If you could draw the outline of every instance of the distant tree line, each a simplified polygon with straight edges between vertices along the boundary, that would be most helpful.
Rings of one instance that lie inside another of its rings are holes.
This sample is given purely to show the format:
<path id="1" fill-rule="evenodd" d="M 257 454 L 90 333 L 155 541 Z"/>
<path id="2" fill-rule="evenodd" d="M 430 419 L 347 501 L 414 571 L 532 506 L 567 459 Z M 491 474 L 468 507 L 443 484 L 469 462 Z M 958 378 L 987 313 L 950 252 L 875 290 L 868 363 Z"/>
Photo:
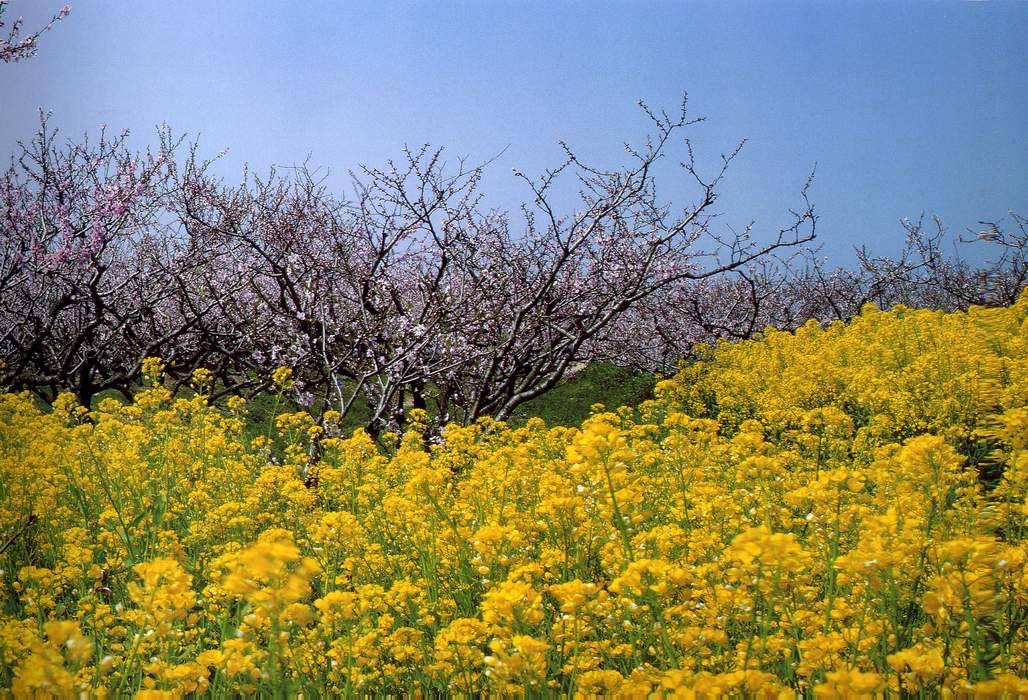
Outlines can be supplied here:
<path id="1" fill-rule="evenodd" d="M 713 279 L 671 285 L 640 303 L 598 340 L 597 354 L 625 366 L 668 373 L 700 343 L 711 345 L 723 340 L 745 340 L 769 327 L 792 330 L 810 320 L 826 323 L 850 320 L 867 303 L 885 309 L 898 305 L 952 311 L 973 306 L 1005 306 L 1013 304 L 1028 284 L 1028 218 L 1010 210 L 1002 221 L 979 221 L 977 230 L 952 235 L 938 218 L 900 221 L 905 241 L 898 255 L 876 255 L 865 247 L 856 248 L 856 264 L 848 267 L 830 266 L 812 245 L 790 248 L 785 255 L 773 254 Z"/>

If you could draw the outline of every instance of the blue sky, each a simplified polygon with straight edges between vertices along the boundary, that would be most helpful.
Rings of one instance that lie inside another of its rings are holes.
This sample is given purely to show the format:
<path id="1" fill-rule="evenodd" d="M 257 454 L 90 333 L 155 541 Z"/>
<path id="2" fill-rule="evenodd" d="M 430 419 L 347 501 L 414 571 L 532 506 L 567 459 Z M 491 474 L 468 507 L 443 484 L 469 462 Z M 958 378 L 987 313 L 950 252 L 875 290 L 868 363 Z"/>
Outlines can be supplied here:
<path id="1" fill-rule="evenodd" d="M 489 204 L 513 209 L 525 193 L 511 175 L 512 166 L 532 174 L 560 161 L 559 139 L 565 139 L 589 161 L 607 166 L 623 162 L 622 141 L 642 137 L 646 125 L 635 104 L 641 97 L 655 107 L 674 108 L 687 90 L 693 114 L 708 118 L 690 131 L 701 165 L 711 166 L 741 138 L 750 139 L 716 203 L 726 225 L 739 226 L 754 218 L 759 232 L 782 225 L 812 164 L 818 163 L 813 198 L 820 214 L 819 232 L 826 253 L 844 263 L 854 243 L 894 252 L 902 238 L 899 218 L 936 213 L 956 232 L 1012 210 L 1028 214 L 1028 2 L 426 2 L 420 3 L 71 0 L 72 14 L 41 41 L 39 57 L 25 63 L 0 65 L 0 153 L 11 153 L 16 140 L 32 137 L 39 106 L 53 111 L 53 122 L 69 136 L 99 127 L 129 128 L 140 146 L 152 140 L 156 124 L 200 136 L 205 154 L 231 149 L 221 167 L 232 178 L 245 160 L 258 168 L 304 160 L 330 169 L 332 186 L 346 192 L 346 172 L 360 162 L 378 164 L 398 155 L 404 143 L 443 145 L 452 155 L 484 160 L 504 151 L 484 180 Z M 31 27 L 64 1 L 12 0 L 8 16 L 25 15 Z M 692 193 L 667 162 L 661 193 L 684 204 Z"/>

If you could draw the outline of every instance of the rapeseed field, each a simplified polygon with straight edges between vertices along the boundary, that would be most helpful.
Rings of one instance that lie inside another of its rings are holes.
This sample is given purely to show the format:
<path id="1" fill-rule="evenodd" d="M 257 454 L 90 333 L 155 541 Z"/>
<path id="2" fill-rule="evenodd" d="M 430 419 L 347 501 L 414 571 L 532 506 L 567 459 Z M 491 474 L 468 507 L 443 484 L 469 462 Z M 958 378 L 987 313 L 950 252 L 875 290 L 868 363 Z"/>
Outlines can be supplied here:
<path id="1" fill-rule="evenodd" d="M 209 372 L 196 372 L 193 396 L 174 396 L 163 386 L 160 359 L 145 361 L 146 386 L 129 404 L 107 398 L 92 412 L 63 394 L 51 410 L 41 410 L 26 393 L 0 397 L 0 685 L 17 695 L 179 697 L 187 694 L 340 695 L 391 694 L 838 697 L 900 695 L 1015 696 L 1028 694 L 1028 294 L 1012 307 L 953 313 L 867 308 L 849 324 L 807 324 L 794 333 L 769 330 L 756 340 L 699 349 L 699 360 L 657 385 L 655 400 L 609 413 L 600 405 L 579 428 L 549 427 L 536 418 L 517 428 L 486 420 L 434 434 L 423 411 L 414 411 L 405 435 L 341 435 L 333 413 L 320 426 L 306 413 L 283 413 L 259 436 L 245 431 L 246 400 L 208 405 Z M 289 389 L 290 371 L 275 375 L 281 391 Z"/>

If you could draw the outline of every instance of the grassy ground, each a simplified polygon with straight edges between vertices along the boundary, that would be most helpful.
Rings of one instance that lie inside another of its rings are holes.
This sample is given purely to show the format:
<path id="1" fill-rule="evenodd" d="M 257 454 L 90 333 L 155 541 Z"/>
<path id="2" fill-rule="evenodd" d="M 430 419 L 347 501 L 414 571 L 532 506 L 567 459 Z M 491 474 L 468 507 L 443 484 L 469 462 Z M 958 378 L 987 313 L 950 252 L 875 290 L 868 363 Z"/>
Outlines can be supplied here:
<path id="1" fill-rule="evenodd" d="M 625 405 L 637 405 L 652 395 L 655 380 L 654 375 L 616 366 L 610 363 L 597 362 L 589 365 L 545 394 L 524 404 L 517 409 L 509 422 L 516 427 L 533 417 L 540 417 L 549 425 L 576 426 L 590 415 L 592 405 L 599 403 L 612 410 Z M 248 432 L 254 435 L 267 433 L 275 415 L 284 411 L 298 410 L 298 407 L 284 398 L 269 394 L 252 397 L 248 402 L 249 411 Z M 358 402 L 344 420 L 342 426 L 346 434 L 366 424 L 368 413 L 367 407 Z M 124 398 L 115 392 L 104 392 L 95 397 L 94 407 L 105 397 Z"/>
<path id="2" fill-rule="evenodd" d="M 610 410 L 626 405 L 634 406 L 651 397 L 656 378 L 652 374 L 639 372 L 607 363 L 596 362 L 589 365 L 572 377 L 545 394 L 518 407 L 510 422 L 515 425 L 521 424 L 529 418 L 537 416 L 545 420 L 548 425 L 577 426 L 590 415 L 592 404 L 600 403 Z"/>
<path id="3" fill-rule="evenodd" d="M 522 405 L 514 414 L 509 422 L 516 427 L 532 417 L 540 417 L 550 425 L 576 426 L 591 414 L 591 405 L 602 403 L 608 410 L 627 405 L 637 405 L 651 396 L 655 381 L 655 376 L 607 363 L 597 362 L 589 365 L 545 394 Z M 249 429 L 255 433 L 266 433 L 269 421 L 286 407 L 273 395 L 263 395 L 251 398 Z M 343 422 L 344 433 L 348 433 L 367 422 L 367 408 L 361 404 L 355 406 Z"/>
<path id="4" fill-rule="evenodd" d="M 593 404 L 600 403 L 609 409 L 637 405 L 652 396 L 655 377 L 651 374 L 634 370 L 603 362 L 596 362 L 589 365 L 542 396 L 522 404 L 509 419 L 512 426 L 521 426 L 528 418 L 539 416 L 551 426 L 576 426 L 589 416 Z M 257 396 L 250 401 L 250 430 L 256 434 L 266 433 L 269 419 L 287 408 L 275 396 Z M 367 417 L 367 407 L 356 404 L 342 422 L 343 432 L 348 434 L 365 424 Z"/>

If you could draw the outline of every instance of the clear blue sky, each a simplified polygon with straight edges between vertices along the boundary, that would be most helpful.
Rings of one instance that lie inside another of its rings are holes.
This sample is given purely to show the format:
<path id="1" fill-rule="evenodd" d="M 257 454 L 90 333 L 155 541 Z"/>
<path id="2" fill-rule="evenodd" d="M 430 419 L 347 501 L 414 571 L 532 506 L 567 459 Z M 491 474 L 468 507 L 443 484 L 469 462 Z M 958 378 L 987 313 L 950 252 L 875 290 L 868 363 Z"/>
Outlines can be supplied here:
<path id="1" fill-rule="evenodd" d="M 484 160 L 507 148 L 485 181 L 491 205 L 516 206 L 523 192 L 510 175 L 514 165 L 530 173 L 560 161 L 557 140 L 564 138 L 599 165 L 622 161 L 621 142 L 645 133 L 636 100 L 673 109 L 686 89 L 694 112 L 709 119 L 691 132 L 702 166 L 743 138 L 750 139 L 717 204 L 726 224 L 739 225 L 754 217 L 765 231 L 779 224 L 815 160 L 819 171 L 813 193 L 826 252 L 844 262 L 854 242 L 892 252 L 902 237 L 899 218 L 937 212 L 954 231 L 1003 216 L 1008 209 L 1028 214 L 1028 2 L 419 2 L 277 2 L 189 0 L 71 0 L 72 14 L 42 40 L 37 59 L 0 66 L 0 154 L 35 132 L 37 107 L 47 108 L 66 135 L 98 127 L 129 128 L 139 144 L 151 139 L 157 123 L 200 136 L 207 154 L 230 148 L 224 171 L 233 175 L 244 160 L 259 168 L 302 161 L 309 152 L 343 189 L 346 171 L 361 161 L 379 165 L 407 143 L 445 145 L 452 154 Z M 8 14 L 37 23 L 64 0 L 13 0 Z M 671 176 L 661 191 L 685 202 L 683 181 Z"/>

